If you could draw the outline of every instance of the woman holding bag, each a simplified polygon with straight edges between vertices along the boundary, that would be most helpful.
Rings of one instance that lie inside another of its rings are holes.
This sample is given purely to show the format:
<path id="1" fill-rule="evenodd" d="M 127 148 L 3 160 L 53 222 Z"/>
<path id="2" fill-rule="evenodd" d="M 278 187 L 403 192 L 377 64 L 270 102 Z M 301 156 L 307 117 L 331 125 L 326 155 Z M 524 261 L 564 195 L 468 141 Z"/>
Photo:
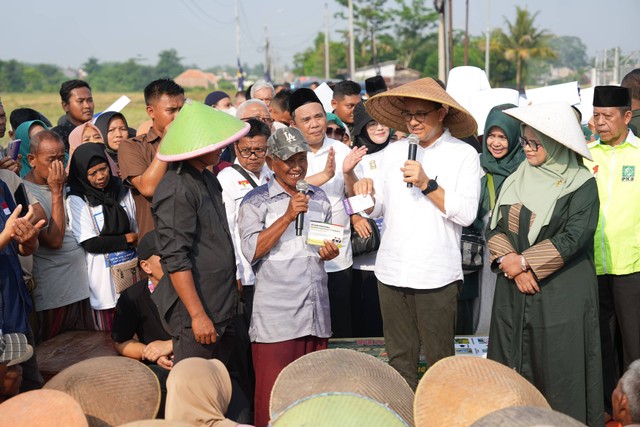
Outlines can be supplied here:
<path id="1" fill-rule="evenodd" d="M 75 150 L 70 162 L 68 184 L 70 188 L 67 204 L 70 225 L 77 240 L 85 248 L 89 278 L 90 292 L 90 300 L 98 330 L 110 331 L 112 326 L 114 310 L 118 296 L 113 273 L 119 266 L 137 263 L 135 247 L 137 240 L 137 225 L 135 219 L 135 204 L 129 190 L 124 187 L 120 179 L 112 175 L 103 144 L 82 144 Z M 131 276 L 131 284 L 135 283 L 136 277 Z"/>
<path id="2" fill-rule="evenodd" d="M 488 223 L 490 211 L 494 207 L 496 198 L 499 194 L 504 180 L 515 171 L 525 158 L 525 154 L 519 143 L 519 139 L 521 135 L 519 122 L 503 112 L 505 109 L 517 107 L 512 104 L 502 104 L 491 109 L 485 123 L 484 134 L 480 163 L 485 173 L 481 180 L 481 192 L 477 218 L 472 227 L 478 231 L 482 232 Z M 484 256 L 484 263 L 479 279 L 479 294 L 474 305 L 474 330 L 476 335 L 488 336 L 496 279 L 496 275 L 491 270 L 488 260 L 488 251 L 485 247 Z"/>

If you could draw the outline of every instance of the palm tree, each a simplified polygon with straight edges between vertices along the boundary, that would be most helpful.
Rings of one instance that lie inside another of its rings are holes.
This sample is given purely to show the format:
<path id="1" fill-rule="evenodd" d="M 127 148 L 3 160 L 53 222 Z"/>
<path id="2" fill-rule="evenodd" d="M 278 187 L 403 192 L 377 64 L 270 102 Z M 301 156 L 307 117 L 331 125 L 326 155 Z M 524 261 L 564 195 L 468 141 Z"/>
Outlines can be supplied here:
<path id="1" fill-rule="evenodd" d="M 505 21 L 508 28 L 508 34 L 503 33 L 500 42 L 503 46 L 505 59 L 512 61 L 516 60 L 516 87 L 520 90 L 523 86 L 522 82 L 526 80 L 526 76 L 527 62 L 533 58 L 555 58 L 556 54 L 554 50 L 549 47 L 548 42 L 553 35 L 543 29 L 539 30 L 534 22 L 539 12 L 532 15 L 527 9 L 516 6 L 516 15 L 515 22 L 508 21 L 505 16 Z"/>

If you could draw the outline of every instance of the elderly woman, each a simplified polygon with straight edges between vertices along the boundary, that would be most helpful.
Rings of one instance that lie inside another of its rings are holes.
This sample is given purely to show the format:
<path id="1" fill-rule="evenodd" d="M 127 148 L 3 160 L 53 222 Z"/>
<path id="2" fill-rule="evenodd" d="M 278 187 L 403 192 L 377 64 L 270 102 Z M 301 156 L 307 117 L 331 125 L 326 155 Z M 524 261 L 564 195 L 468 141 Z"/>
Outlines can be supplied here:
<path id="1" fill-rule="evenodd" d="M 70 189 L 66 204 L 69 215 L 69 224 L 77 240 L 85 248 L 89 279 L 90 300 L 98 330 L 111 331 L 115 306 L 118 297 L 110 267 L 136 258 L 135 245 L 137 241 L 137 225 L 135 219 L 135 205 L 129 190 L 124 187 L 120 179 L 112 175 L 103 145 L 93 144 L 83 144 L 76 149 L 71 159 L 68 182 Z"/>
<path id="2" fill-rule="evenodd" d="M 593 257 L 593 237 L 598 221 L 599 203 L 596 182 L 578 157 L 591 158 L 576 117 L 567 103 L 553 103 L 504 110 L 523 123 L 521 142 L 527 159 L 504 182 L 493 211 L 487 236 L 492 268 L 498 273 L 490 331 L 488 357 L 515 369 L 540 390 L 554 409 L 592 426 L 604 426 L 603 392 L 599 335 L 597 282 Z"/>
<path id="3" fill-rule="evenodd" d="M 491 108 L 485 123 L 484 134 L 480 163 L 485 173 L 481 181 L 481 193 L 477 219 L 472 226 L 480 232 L 485 229 L 489 219 L 489 214 L 495 204 L 495 200 L 500 191 L 505 179 L 515 171 L 525 158 L 524 153 L 519 143 L 521 134 L 519 122 L 503 112 L 505 109 L 517 107 L 512 104 L 504 104 Z M 493 299 L 495 288 L 496 276 L 491 270 L 487 259 L 488 251 L 485 251 L 485 262 L 481 273 L 479 289 L 479 296 L 476 300 L 474 324 L 476 335 L 487 335 L 489 331 L 489 324 Z"/>

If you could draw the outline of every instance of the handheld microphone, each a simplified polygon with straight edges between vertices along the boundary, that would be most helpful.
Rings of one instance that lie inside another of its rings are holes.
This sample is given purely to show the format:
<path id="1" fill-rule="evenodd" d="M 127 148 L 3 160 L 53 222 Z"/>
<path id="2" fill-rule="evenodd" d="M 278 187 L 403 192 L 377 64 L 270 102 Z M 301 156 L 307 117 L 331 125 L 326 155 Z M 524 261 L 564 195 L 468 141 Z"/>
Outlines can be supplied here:
<path id="1" fill-rule="evenodd" d="M 410 134 L 407 139 L 408 139 L 409 144 L 408 153 L 408 160 L 416 160 L 417 153 L 417 149 L 419 142 L 419 138 L 418 136 L 414 134 Z M 412 188 L 413 184 L 409 182 L 408 184 L 407 182 L 407 188 Z"/>
<path id="2" fill-rule="evenodd" d="M 303 228 L 304 220 L 304 212 L 299 212 L 296 218 L 296 225 L 295 223 L 296 231 L 296 236 L 301 236 Z M 296 190 L 300 193 L 306 194 L 308 190 L 309 185 L 306 181 L 301 179 L 296 184 Z"/>

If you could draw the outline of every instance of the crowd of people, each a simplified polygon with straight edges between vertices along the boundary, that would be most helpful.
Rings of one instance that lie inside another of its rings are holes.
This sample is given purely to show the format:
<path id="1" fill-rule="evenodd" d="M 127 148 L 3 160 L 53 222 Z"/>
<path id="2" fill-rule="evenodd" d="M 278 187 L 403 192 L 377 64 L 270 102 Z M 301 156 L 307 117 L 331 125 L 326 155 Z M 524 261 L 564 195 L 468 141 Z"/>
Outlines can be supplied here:
<path id="1" fill-rule="evenodd" d="M 143 90 L 149 121 L 131 129 L 125 111 L 95 113 L 91 86 L 82 80 L 64 81 L 59 92 L 64 113 L 55 126 L 37 110 L 0 104 L 0 137 L 4 136 L 8 109 L 11 137 L 21 140 L 18 156 L 0 159 L 0 336 L 17 348 L 0 346 L 0 361 L 9 361 L 46 340 L 71 330 L 110 331 L 117 353 L 148 365 L 160 381 L 163 396 L 159 414 L 188 412 L 174 393 L 198 395 L 198 388 L 218 387 L 228 404 L 219 418 L 262 427 L 270 422 L 270 394 L 282 369 L 307 354 L 328 348 L 329 338 L 383 337 L 390 364 L 414 391 L 419 386 L 419 353 L 423 350 L 428 368 L 454 354 L 454 335 L 489 335 L 488 358 L 514 369 L 540 391 L 551 408 L 590 426 L 600 426 L 613 417 L 625 425 L 640 424 L 640 349 L 640 226 L 640 190 L 634 174 L 640 167 L 640 140 L 635 135 L 640 124 L 640 68 L 628 74 L 619 86 L 595 86 L 590 138 L 586 139 L 579 111 L 562 101 L 524 106 L 495 105 L 479 131 L 475 118 L 447 93 L 441 81 L 427 77 L 389 90 L 381 77 L 368 78 L 364 97 L 360 84 L 347 80 L 334 84 L 330 112 L 312 88 L 293 89 L 260 81 L 243 93 L 212 92 L 203 101 L 186 99 L 184 89 L 170 79 L 154 80 Z M 34 352 L 12 367 L 0 362 L 0 400 L 44 386 Z M 469 262 L 464 239 L 471 232 L 480 237 Z M 190 378 L 207 377 L 212 384 L 170 377 L 175 365 Z M 217 365 L 193 363 L 193 358 L 218 360 Z"/>

